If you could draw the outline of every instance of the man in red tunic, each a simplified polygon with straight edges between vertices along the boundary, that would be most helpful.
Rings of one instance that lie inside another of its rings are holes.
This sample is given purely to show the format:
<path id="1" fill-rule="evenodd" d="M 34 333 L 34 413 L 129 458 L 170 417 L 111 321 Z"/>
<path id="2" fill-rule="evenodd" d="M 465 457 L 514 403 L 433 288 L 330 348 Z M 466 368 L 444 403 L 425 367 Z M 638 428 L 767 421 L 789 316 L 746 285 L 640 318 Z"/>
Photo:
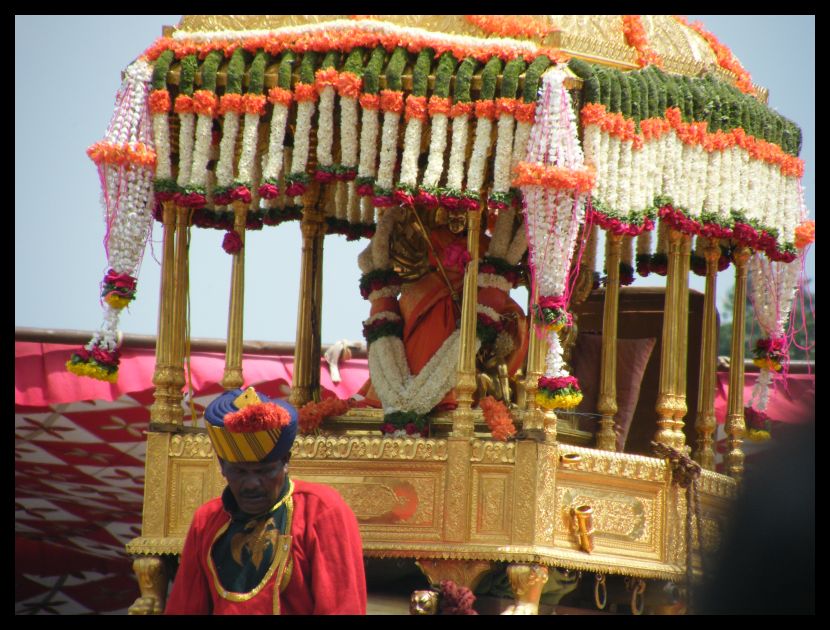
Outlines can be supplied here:
<path id="1" fill-rule="evenodd" d="M 296 409 L 281 400 L 268 398 L 249 388 L 244 392 L 239 389 L 223 393 L 206 408 L 205 417 L 209 435 L 228 485 L 221 496 L 197 508 L 184 545 L 177 574 L 165 609 L 166 614 L 365 614 L 367 596 L 360 534 L 356 517 L 337 492 L 327 486 L 289 479 L 288 468 L 291 447 L 296 436 L 298 416 Z"/>

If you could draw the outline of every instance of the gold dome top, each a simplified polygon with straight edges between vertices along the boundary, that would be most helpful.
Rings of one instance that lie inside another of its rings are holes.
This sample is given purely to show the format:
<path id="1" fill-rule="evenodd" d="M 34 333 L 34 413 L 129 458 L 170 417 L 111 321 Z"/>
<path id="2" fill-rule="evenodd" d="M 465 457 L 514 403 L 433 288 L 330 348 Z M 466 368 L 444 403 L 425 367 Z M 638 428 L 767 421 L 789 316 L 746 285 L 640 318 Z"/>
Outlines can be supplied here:
<path id="1" fill-rule="evenodd" d="M 435 33 L 490 40 L 507 37 L 547 48 L 559 49 L 565 54 L 591 62 L 616 67 L 623 70 L 638 68 L 637 50 L 626 42 L 623 15 L 550 15 L 498 16 L 397 15 L 351 16 L 325 15 L 212 15 L 184 16 L 175 29 L 181 36 L 185 33 L 198 33 L 267 31 L 323 24 L 337 20 L 353 20 L 356 24 L 365 19 Z M 667 15 L 639 16 L 648 45 L 662 61 L 664 71 L 672 73 L 695 76 L 708 72 L 734 85 L 737 77 L 719 65 L 715 52 L 703 36 L 677 18 Z M 768 90 L 755 86 L 756 97 L 765 102 Z"/>

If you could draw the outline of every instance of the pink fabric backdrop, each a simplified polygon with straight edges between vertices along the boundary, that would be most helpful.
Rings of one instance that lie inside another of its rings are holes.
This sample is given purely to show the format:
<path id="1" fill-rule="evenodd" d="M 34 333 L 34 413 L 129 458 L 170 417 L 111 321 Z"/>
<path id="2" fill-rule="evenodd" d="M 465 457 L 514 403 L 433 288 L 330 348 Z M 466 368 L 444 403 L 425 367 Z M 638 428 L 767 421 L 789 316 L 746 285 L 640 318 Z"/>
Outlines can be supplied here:
<path id="1" fill-rule="evenodd" d="M 124 348 L 122 352 L 118 382 L 112 384 L 86 377 L 79 377 L 68 372 L 64 365 L 77 346 L 35 342 L 15 342 L 15 405 L 43 406 L 89 400 L 113 401 L 125 394 L 152 389 L 152 378 L 155 365 L 155 352 L 151 349 Z M 244 354 L 243 359 L 243 373 L 247 385 L 271 381 L 283 381 L 290 384 L 293 378 L 293 357 Z M 321 386 L 338 397 L 345 399 L 356 393 L 368 377 L 368 363 L 366 359 L 353 359 L 341 362 L 339 368 L 342 381 L 336 385 L 332 382 L 327 361 L 321 359 Z M 191 356 L 192 379 L 193 389 L 198 392 L 213 384 L 220 382 L 223 376 L 224 354 L 216 352 L 193 352 Z"/>

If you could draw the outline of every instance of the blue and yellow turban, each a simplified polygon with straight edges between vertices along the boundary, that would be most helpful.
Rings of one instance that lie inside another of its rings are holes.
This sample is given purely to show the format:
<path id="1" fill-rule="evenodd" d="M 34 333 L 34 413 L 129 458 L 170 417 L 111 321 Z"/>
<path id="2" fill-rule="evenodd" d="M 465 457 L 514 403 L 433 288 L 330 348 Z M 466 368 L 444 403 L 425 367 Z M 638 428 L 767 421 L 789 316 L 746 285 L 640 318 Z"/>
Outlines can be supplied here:
<path id="1" fill-rule="evenodd" d="M 249 387 L 244 392 L 240 389 L 226 391 L 211 402 L 205 410 L 205 419 L 209 437 L 218 456 L 227 462 L 272 462 L 280 460 L 289 453 L 297 433 L 298 421 L 298 412 L 293 406 L 279 399 L 271 399 Z"/>

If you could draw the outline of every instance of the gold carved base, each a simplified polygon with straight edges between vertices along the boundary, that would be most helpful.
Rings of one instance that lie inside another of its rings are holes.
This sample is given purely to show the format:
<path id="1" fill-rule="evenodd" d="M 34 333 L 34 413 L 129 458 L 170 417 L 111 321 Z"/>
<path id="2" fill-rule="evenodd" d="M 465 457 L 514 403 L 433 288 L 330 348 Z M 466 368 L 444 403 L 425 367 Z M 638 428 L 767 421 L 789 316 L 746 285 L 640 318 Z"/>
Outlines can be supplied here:
<path id="1" fill-rule="evenodd" d="M 161 557 L 140 557 L 133 562 L 133 567 L 138 579 L 141 595 L 128 610 L 129 615 L 149 615 L 162 614 L 165 606 L 168 583 L 168 577 L 166 567 Z"/>

